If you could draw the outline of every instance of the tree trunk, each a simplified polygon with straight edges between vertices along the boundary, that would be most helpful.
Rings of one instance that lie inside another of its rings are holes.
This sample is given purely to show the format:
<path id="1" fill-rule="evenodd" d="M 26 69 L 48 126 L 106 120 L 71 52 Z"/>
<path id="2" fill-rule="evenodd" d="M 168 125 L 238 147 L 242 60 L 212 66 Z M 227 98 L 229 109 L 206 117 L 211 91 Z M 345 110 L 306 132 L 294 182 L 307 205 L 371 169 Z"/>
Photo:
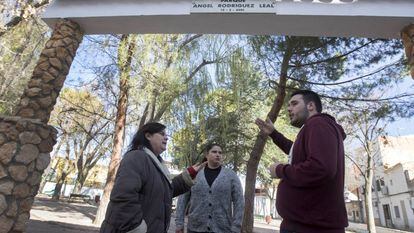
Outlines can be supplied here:
<path id="1" fill-rule="evenodd" d="M 137 128 L 140 128 L 145 124 L 149 109 L 150 102 L 149 104 L 149 101 L 146 105 L 145 109 L 142 116 L 140 120 L 139 127 Z"/>
<path id="2" fill-rule="evenodd" d="M 47 179 L 50 175 L 51 171 L 51 162 L 45 170 L 44 173 L 45 174 L 39 186 L 39 193 L 42 193 L 45 185 L 48 181 Z M 54 153 L 52 157 L 51 155 L 51 160 L 57 156 L 61 147 L 65 141 L 66 139 L 66 135 L 62 135 L 62 137 L 60 141 L 56 147 Z M 54 173 L 58 164 L 57 162 L 53 170 Z"/>
<path id="3" fill-rule="evenodd" d="M 368 159 L 367 164 L 367 170 L 365 188 L 365 195 L 364 193 L 365 201 L 366 216 L 367 222 L 367 230 L 371 233 L 376 233 L 375 223 L 373 211 L 372 198 L 372 193 L 373 173 L 373 161 L 372 154 L 368 153 L 367 158 Z"/>
<path id="4" fill-rule="evenodd" d="M 57 200 L 59 200 L 62 186 L 63 183 L 65 182 L 66 178 L 70 172 L 71 163 L 70 156 L 70 149 L 69 142 L 70 141 L 66 140 L 66 152 L 65 163 L 62 170 L 62 173 L 55 186 L 54 192 L 52 198 L 52 199 Z"/>
<path id="5" fill-rule="evenodd" d="M 85 179 L 83 174 L 84 172 L 84 166 L 83 161 L 84 155 L 84 150 L 82 149 L 77 157 L 76 165 L 78 174 L 76 178 L 74 186 L 73 193 L 80 193 L 80 192 L 83 185 L 82 179 L 84 181 Z M 74 148 L 76 151 L 76 142 Z M 79 183 L 82 182 L 82 184 Z"/>
<path id="6" fill-rule="evenodd" d="M 359 211 L 360 215 L 359 213 L 359 219 L 361 223 L 364 223 L 365 222 L 363 212 L 363 206 L 359 192 L 359 187 L 356 189 L 357 193 L 358 201 Z"/>
<path id="7" fill-rule="evenodd" d="M 81 190 L 84 185 L 85 181 L 86 181 L 86 177 L 84 173 L 86 172 L 83 171 L 78 173 L 78 176 L 75 182 L 75 186 L 73 190 L 73 193 L 81 193 Z"/>
<path id="8" fill-rule="evenodd" d="M 247 166 L 246 180 L 245 193 L 245 205 L 243 221 L 242 230 L 243 233 L 249 233 L 253 232 L 253 226 L 254 218 L 253 214 L 255 194 L 255 186 L 257 174 L 258 165 L 262 155 L 267 138 L 265 138 L 259 133 L 256 138 L 256 140 L 248 161 Z M 273 103 L 272 107 L 270 111 L 267 115 L 272 122 L 275 122 L 280 111 L 283 105 L 286 93 L 287 72 L 288 70 L 289 61 L 292 55 L 293 51 L 292 43 L 288 42 L 287 46 L 281 66 L 281 71 L 278 89 L 277 90 L 277 95 Z M 287 40 L 291 40 L 288 37 Z"/>
<path id="9" fill-rule="evenodd" d="M 108 125 L 106 123 L 99 128 L 96 132 L 91 132 L 94 126 L 92 124 L 91 129 L 87 134 L 88 135 L 84 143 L 81 143 L 81 149 L 77 152 L 74 153 L 77 154 L 77 159 L 76 163 L 78 174 L 75 181 L 75 185 L 72 193 L 81 193 L 82 189 L 91 169 L 95 166 L 97 162 L 103 155 L 107 147 L 103 146 L 105 142 L 110 136 L 110 134 L 107 134 L 103 137 L 98 139 L 96 138 L 102 129 Z M 89 147 L 89 143 L 94 139 L 96 142 L 93 147 Z M 74 143 L 75 152 L 77 148 L 77 143 Z M 90 151 L 88 153 L 87 150 L 88 146 Z"/>
<path id="10" fill-rule="evenodd" d="M 55 186 L 54 192 L 52 198 L 54 200 L 58 200 L 60 199 L 60 195 L 63 185 L 64 182 L 68 174 L 69 173 L 63 172 L 62 173 L 62 174 L 60 178 L 58 180 Z"/>
<path id="11" fill-rule="evenodd" d="M 116 173 L 121 159 L 121 154 L 123 143 L 125 128 L 127 108 L 129 85 L 130 72 L 132 56 L 135 49 L 136 43 L 135 36 L 123 35 L 120 42 L 120 46 L 118 50 L 118 57 L 120 73 L 120 92 L 117 107 L 117 114 L 115 122 L 115 131 L 113 149 L 110 162 L 105 186 L 103 196 L 100 202 L 94 222 L 95 225 L 100 225 L 104 219 L 107 206 L 109 202 L 110 194 L 114 185 Z"/>
<path id="12" fill-rule="evenodd" d="M 245 233 L 251 233 L 253 229 L 253 224 L 254 218 L 253 214 L 255 194 L 255 185 L 258 165 L 267 139 L 260 135 L 257 135 L 255 143 L 249 159 L 247 165 L 246 181 L 245 192 L 245 206 L 243 219 L 242 232 Z"/>

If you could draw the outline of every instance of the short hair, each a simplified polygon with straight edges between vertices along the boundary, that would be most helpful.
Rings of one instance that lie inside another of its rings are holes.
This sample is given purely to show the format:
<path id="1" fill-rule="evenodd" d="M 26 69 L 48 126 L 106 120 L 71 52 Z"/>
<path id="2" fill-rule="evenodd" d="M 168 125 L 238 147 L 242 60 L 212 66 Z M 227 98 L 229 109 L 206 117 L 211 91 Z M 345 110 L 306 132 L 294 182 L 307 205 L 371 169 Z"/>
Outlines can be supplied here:
<path id="1" fill-rule="evenodd" d="M 143 149 L 143 147 L 146 147 L 152 151 L 153 151 L 153 149 L 149 141 L 145 136 L 146 132 L 147 133 L 153 134 L 162 132 L 166 127 L 166 126 L 160 123 L 155 122 L 151 122 L 144 125 L 137 131 L 132 140 L 129 147 L 129 151 L 134 150 Z"/>
<path id="2" fill-rule="evenodd" d="M 320 97 L 318 94 L 310 90 L 299 90 L 292 93 L 291 96 L 292 97 L 296 95 L 302 95 L 304 100 L 305 104 L 307 104 L 310 102 L 314 102 L 316 107 L 317 112 L 320 113 L 322 112 L 322 105 Z"/>

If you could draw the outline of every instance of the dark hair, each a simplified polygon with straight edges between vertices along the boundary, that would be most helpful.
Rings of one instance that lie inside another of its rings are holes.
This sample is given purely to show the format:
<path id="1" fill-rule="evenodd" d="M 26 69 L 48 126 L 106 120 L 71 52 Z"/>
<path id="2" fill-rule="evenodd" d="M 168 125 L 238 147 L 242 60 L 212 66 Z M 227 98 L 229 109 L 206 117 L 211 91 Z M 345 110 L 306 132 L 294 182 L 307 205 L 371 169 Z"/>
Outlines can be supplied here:
<path id="1" fill-rule="evenodd" d="M 223 147 L 217 143 L 210 143 L 206 145 L 201 151 L 198 155 L 196 161 L 199 161 L 200 156 L 205 152 L 206 154 L 215 146 L 217 146 L 221 148 Z M 207 159 L 204 154 L 202 161 L 200 162 L 204 162 L 208 160 Z"/>
<path id="2" fill-rule="evenodd" d="M 151 122 L 142 126 L 137 132 L 134 136 L 131 142 L 129 147 L 129 151 L 134 150 L 141 149 L 144 147 L 146 147 L 152 151 L 153 151 L 149 141 L 145 136 L 146 132 L 152 134 L 162 132 L 166 127 L 165 125 L 155 122 Z"/>
<path id="3" fill-rule="evenodd" d="M 206 156 L 211 149 L 215 146 L 217 146 L 221 148 L 223 147 L 217 143 L 210 143 L 209 145 L 208 143 L 202 152 L 205 152 L 205 154 L 202 162 L 208 161 L 207 160 Z"/>
<path id="4" fill-rule="evenodd" d="M 317 112 L 320 113 L 322 112 L 322 105 L 321 100 L 318 94 L 312 91 L 308 90 L 299 90 L 292 93 L 291 96 L 292 97 L 296 95 L 302 95 L 304 100 L 305 104 L 307 104 L 310 102 L 314 102 L 316 107 Z"/>
<path id="5" fill-rule="evenodd" d="M 205 151 L 207 154 L 209 150 L 210 151 L 214 146 L 219 146 L 217 147 L 223 148 L 217 143 L 211 143 L 207 145 L 206 145 L 205 149 L 202 151 Z"/>

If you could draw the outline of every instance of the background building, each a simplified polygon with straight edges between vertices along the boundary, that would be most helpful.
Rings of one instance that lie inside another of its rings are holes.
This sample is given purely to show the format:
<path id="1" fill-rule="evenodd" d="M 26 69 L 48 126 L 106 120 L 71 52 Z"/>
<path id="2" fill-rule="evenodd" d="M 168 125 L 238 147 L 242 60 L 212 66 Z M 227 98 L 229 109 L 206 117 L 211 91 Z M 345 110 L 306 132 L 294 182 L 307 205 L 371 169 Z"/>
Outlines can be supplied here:
<path id="1" fill-rule="evenodd" d="M 375 143 L 376 152 L 374 158 L 374 178 L 372 190 L 372 200 L 374 208 L 375 224 L 387 227 L 414 231 L 414 135 L 408 136 L 393 137 L 385 136 L 379 137 Z M 363 217 L 365 213 L 363 202 L 364 202 L 363 195 L 364 191 L 361 185 L 358 189 L 352 192 L 359 195 L 360 202 L 349 202 L 347 205 L 348 214 L 350 220 L 361 221 L 355 217 L 353 213 L 357 213 L 358 209 L 362 209 Z M 363 158 L 364 153 L 355 155 Z"/>

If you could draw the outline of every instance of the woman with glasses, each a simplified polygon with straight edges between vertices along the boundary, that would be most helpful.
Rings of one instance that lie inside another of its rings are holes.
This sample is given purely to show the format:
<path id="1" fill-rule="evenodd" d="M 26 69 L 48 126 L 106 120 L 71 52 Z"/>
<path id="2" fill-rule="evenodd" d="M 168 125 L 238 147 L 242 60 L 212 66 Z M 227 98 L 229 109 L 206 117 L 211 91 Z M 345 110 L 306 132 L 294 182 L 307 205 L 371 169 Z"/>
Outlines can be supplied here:
<path id="1" fill-rule="evenodd" d="M 191 187 L 191 191 L 185 194 L 180 196 L 177 206 L 176 233 L 184 233 L 184 220 L 185 210 L 188 204 L 188 222 L 187 227 L 188 233 L 202 233 L 206 232 L 223 233 L 240 233 L 244 207 L 244 202 L 243 193 L 240 181 L 235 172 L 222 166 L 223 160 L 222 147 L 217 144 L 211 144 L 206 147 L 205 157 L 207 160 L 207 165 L 197 173 L 195 185 Z"/>
<path id="2" fill-rule="evenodd" d="M 166 150 L 168 137 L 165 131 L 166 127 L 159 123 L 148 123 L 141 127 L 135 135 L 131 143 L 128 151 L 124 156 L 119 166 L 107 210 L 105 219 L 102 224 L 100 231 L 102 233 L 167 233 L 169 226 L 172 202 L 173 197 L 188 191 L 194 183 L 192 179 L 195 177 L 199 169 L 206 164 L 195 165 L 187 169 L 182 173 L 172 179 L 167 168 L 164 164 L 160 154 Z"/>

